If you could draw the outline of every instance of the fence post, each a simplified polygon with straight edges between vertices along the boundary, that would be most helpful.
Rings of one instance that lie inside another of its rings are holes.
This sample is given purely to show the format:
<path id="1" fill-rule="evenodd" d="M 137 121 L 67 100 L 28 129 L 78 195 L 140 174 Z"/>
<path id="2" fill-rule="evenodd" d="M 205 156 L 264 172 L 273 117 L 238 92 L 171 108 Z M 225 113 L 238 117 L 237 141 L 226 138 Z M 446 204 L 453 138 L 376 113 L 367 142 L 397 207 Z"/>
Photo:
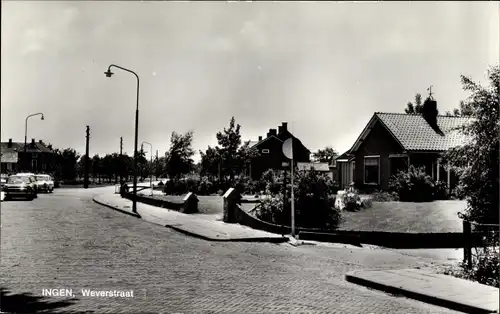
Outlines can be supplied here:
<path id="1" fill-rule="evenodd" d="M 468 220 L 463 220 L 463 227 L 464 247 L 464 262 L 469 269 L 472 265 L 472 241 L 471 224 Z"/>

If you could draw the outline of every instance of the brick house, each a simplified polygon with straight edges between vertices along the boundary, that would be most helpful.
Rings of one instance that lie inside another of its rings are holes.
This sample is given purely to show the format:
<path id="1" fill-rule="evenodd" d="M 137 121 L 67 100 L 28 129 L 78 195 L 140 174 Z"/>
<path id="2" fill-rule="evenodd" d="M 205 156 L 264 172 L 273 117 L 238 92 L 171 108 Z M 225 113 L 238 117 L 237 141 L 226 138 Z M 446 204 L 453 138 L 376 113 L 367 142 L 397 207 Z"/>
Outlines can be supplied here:
<path id="1" fill-rule="evenodd" d="M 352 182 L 358 187 L 365 190 L 378 189 L 384 190 L 388 188 L 391 176 L 402 170 L 406 169 L 411 165 L 418 167 L 425 167 L 426 172 L 435 180 L 447 182 L 449 190 L 456 186 L 457 178 L 446 165 L 446 161 L 442 158 L 443 153 L 453 147 L 463 145 L 467 140 L 466 136 L 459 132 L 457 128 L 467 123 L 471 119 L 466 117 L 454 117 L 437 115 L 436 101 L 425 102 L 423 115 L 417 114 L 386 113 L 376 112 L 370 120 L 351 148 L 336 159 L 338 171 L 337 177 L 342 189 Z"/>
<path id="2" fill-rule="evenodd" d="M 257 152 L 257 156 L 251 159 L 249 171 L 251 178 L 255 180 L 259 179 L 264 172 L 269 169 L 274 169 L 276 170 L 283 169 L 282 162 L 290 162 L 284 155 L 282 151 L 282 146 L 284 141 L 290 138 L 293 138 L 293 152 L 295 162 L 310 162 L 310 156 L 311 152 L 303 145 L 301 141 L 292 134 L 287 127 L 287 122 L 283 122 L 277 129 L 270 129 L 265 138 L 259 136 L 258 141 L 250 141 L 249 146 Z"/>
<path id="3" fill-rule="evenodd" d="M 24 152 L 24 142 L 13 142 L 11 138 L 9 141 L 0 143 L 1 161 L 1 173 L 25 171 L 36 172 L 53 172 L 55 167 L 55 153 L 51 146 L 52 145 L 47 145 L 40 140 L 37 142 L 33 138 L 31 143 L 27 143 L 26 150 L 26 155 Z"/>

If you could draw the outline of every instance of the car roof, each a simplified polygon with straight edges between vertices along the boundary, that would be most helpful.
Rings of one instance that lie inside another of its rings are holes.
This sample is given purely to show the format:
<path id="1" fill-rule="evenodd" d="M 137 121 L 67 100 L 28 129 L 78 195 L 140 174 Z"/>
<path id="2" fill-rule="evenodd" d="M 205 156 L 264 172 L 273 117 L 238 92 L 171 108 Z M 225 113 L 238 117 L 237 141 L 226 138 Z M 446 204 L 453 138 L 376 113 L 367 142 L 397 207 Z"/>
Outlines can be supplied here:
<path id="1" fill-rule="evenodd" d="M 33 173 L 18 173 L 15 175 L 20 176 L 35 176 L 35 174 Z"/>

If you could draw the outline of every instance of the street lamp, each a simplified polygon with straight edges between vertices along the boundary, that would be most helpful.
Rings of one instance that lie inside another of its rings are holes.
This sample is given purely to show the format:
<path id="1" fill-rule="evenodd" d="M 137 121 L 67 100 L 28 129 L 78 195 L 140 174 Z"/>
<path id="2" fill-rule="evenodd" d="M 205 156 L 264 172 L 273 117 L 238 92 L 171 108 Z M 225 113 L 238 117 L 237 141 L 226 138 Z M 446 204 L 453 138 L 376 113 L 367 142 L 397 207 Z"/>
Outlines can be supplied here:
<path id="1" fill-rule="evenodd" d="M 43 113 L 36 113 L 34 114 L 28 115 L 25 120 L 25 129 L 24 148 L 24 156 L 26 160 L 25 163 L 25 171 L 28 169 L 27 164 L 28 160 L 27 155 L 27 128 L 28 118 L 36 116 L 41 115 L 41 120 L 44 120 L 44 116 Z"/>
<path id="2" fill-rule="evenodd" d="M 137 172 L 138 150 L 137 152 L 138 144 L 138 136 L 139 114 L 139 77 L 134 71 L 121 67 L 117 65 L 111 64 L 108 68 L 108 70 L 104 73 L 109 79 L 114 73 L 111 72 L 111 68 L 114 67 L 133 74 L 137 80 L 137 94 L 136 103 L 135 126 L 135 134 L 134 151 L 133 174 L 134 172 L 133 181 L 133 195 L 134 193 L 133 202 L 133 206 L 132 211 L 137 214 Z"/>
<path id="3" fill-rule="evenodd" d="M 147 144 L 150 145 L 151 149 L 150 154 L 151 155 L 150 160 L 151 169 L 150 178 L 150 184 L 151 192 L 151 196 L 153 196 L 153 192 L 152 175 L 152 157 L 153 147 L 151 143 L 144 141 L 141 143 L 141 147 L 143 144 Z M 141 149 L 142 151 L 142 146 Z"/>

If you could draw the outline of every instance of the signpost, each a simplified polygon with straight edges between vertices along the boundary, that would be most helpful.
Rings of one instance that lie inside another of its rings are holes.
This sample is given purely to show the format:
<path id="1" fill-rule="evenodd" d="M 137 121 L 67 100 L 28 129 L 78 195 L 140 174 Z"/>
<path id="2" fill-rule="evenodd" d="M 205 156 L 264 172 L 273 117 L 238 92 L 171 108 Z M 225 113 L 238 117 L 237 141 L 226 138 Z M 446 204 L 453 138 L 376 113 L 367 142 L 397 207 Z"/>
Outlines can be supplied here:
<path id="1" fill-rule="evenodd" d="M 295 237 L 295 216 L 294 195 L 294 172 L 293 151 L 293 140 L 294 139 L 290 138 L 286 140 L 285 140 L 282 147 L 283 155 L 284 153 L 285 157 L 291 160 L 290 164 L 291 170 L 291 234 L 294 239 Z"/>

